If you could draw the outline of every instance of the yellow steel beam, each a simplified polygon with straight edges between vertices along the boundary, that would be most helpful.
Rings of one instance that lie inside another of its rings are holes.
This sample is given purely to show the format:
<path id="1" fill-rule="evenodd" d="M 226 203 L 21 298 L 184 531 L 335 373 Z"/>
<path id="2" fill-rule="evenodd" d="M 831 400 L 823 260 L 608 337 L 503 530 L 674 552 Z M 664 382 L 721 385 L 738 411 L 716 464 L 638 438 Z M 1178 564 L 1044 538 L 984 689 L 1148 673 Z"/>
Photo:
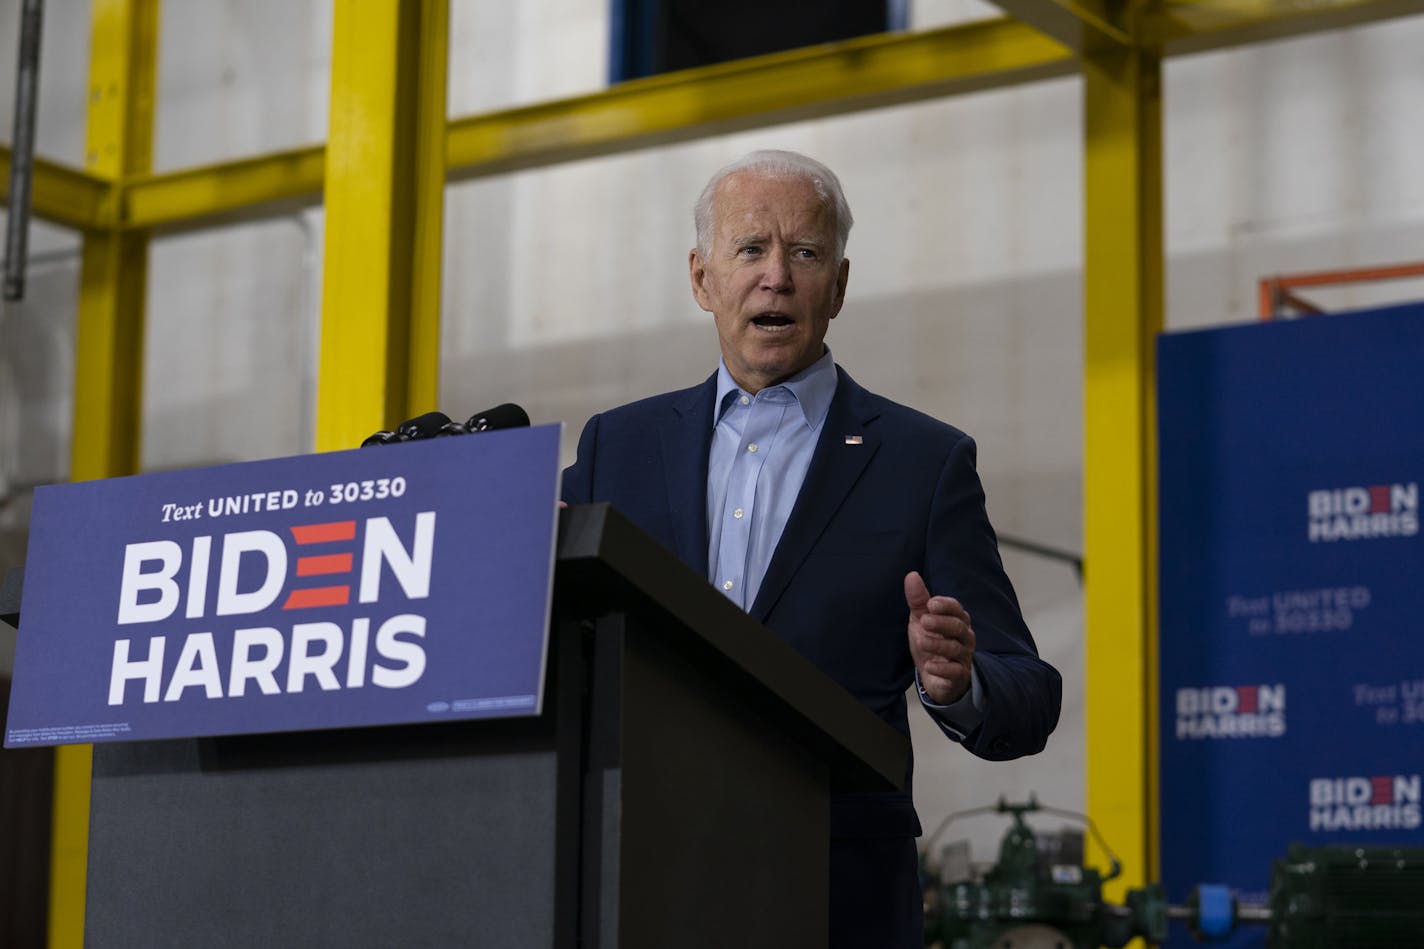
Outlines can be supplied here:
<path id="1" fill-rule="evenodd" d="M 147 0 L 94 0 L 91 9 L 92 23 L 85 170 L 111 182 L 148 169 L 151 158 L 154 99 L 153 65 L 156 54 L 158 4 Z"/>
<path id="2" fill-rule="evenodd" d="M 1149 21 L 1147 37 L 1151 43 L 1160 45 L 1170 55 L 1198 52 L 1340 29 L 1403 16 L 1424 14 L 1424 4 L 1417 0 L 1179 0 L 1164 5 Z"/>
<path id="3" fill-rule="evenodd" d="M 318 451 L 355 447 L 365 436 L 406 416 L 434 408 L 433 401 L 415 405 L 411 394 L 432 391 L 434 380 L 412 380 L 412 368 L 432 372 L 438 344 L 439 268 L 414 260 L 417 252 L 438 258 L 443 184 L 445 0 L 338 0 L 334 11 L 330 135 L 325 164 L 325 241 L 321 348 L 317 411 Z M 416 351 L 413 338 L 431 352 Z"/>
<path id="4" fill-rule="evenodd" d="M 321 204 L 326 158 L 326 147 L 317 145 L 236 161 L 167 173 L 141 175 L 124 180 L 122 226 L 132 229 L 168 230 L 216 225 L 236 219 L 282 214 Z"/>
<path id="5" fill-rule="evenodd" d="M 595 94 L 453 121 L 449 131 L 447 163 L 451 177 L 461 178 L 493 174 L 775 124 L 996 87 L 1072 73 L 1076 66 L 1069 51 L 1031 28 L 1005 19 L 918 33 L 879 35 L 627 82 Z"/>
<path id="6" fill-rule="evenodd" d="M 75 374 L 74 438 L 71 471 L 73 480 L 87 480 L 136 473 L 139 465 L 144 319 L 148 238 L 143 233 L 91 232 L 85 235 L 82 246 Z"/>
<path id="7" fill-rule="evenodd" d="M 117 218 L 117 190 L 111 182 L 92 174 L 37 157 L 33 160 L 32 211 L 36 217 L 79 230 L 87 230 L 111 226 Z M 11 149 L 0 144 L 0 200 L 8 204 Z"/>
<path id="8" fill-rule="evenodd" d="M 1079 53 L 1133 45 L 1132 26 L 1123 22 L 1124 4 L 1121 0 L 992 0 L 1011 17 L 1034 28 Z"/>
<path id="9" fill-rule="evenodd" d="M 1156 665 L 1156 494 L 1153 344 L 1163 324 L 1163 268 L 1160 58 L 1142 49 L 1097 52 L 1084 58 L 1085 132 L 1084 386 L 1085 390 L 1084 497 L 1085 552 L 1087 808 L 1127 870 L 1113 886 L 1119 900 L 1123 889 L 1157 877 L 1155 715 Z"/>
<path id="10" fill-rule="evenodd" d="M 451 177 L 466 178 L 546 165 L 571 158 L 619 152 L 816 115 L 828 115 L 1069 74 L 1077 67 L 1067 50 L 1020 24 L 1004 20 L 914 34 L 886 35 L 639 80 L 594 94 L 454 120 L 447 126 L 446 165 Z M 120 224 L 126 228 L 167 230 L 209 226 L 321 204 L 326 160 L 325 146 L 318 145 L 258 157 L 171 172 L 136 176 L 125 180 Z"/>
<path id="11" fill-rule="evenodd" d="M 450 124 L 447 145 L 449 174 L 455 178 L 494 174 L 816 116 L 823 116 L 1066 75 L 1078 67 L 1068 49 L 1023 23 L 1001 20 L 924 32 L 878 36 L 634 81 L 591 95 L 459 119 Z M 158 175 L 141 174 L 123 181 L 123 207 L 104 206 L 88 179 L 76 183 L 61 175 L 52 192 L 36 180 L 35 215 L 69 226 L 104 226 L 112 207 L 130 229 L 202 227 L 280 213 L 320 203 L 326 157 L 324 146 L 315 146 Z M 1189 53 L 1420 13 L 1420 0 L 1179 0 L 1145 16 L 1142 28 L 1116 18 L 1108 0 L 1004 0 L 1019 13 L 1052 6 L 1084 23 L 1094 18 L 1171 54 Z"/>
<path id="12" fill-rule="evenodd" d="M 84 434 L 72 440 L 71 478 L 81 480 L 125 475 L 137 471 L 141 401 L 143 319 L 147 261 L 147 234 L 98 229 L 88 231 L 83 240 L 75 367 L 74 432 Z M 92 0 L 89 102 L 85 169 L 88 174 L 111 182 L 148 170 L 151 156 L 154 89 L 159 0 Z M 87 746 L 60 747 L 56 760 L 54 826 L 49 933 L 51 947 L 83 946 L 91 749 Z"/>
<path id="13" fill-rule="evenodd" d="M 447 124 L 446 92 L 448 84 L 449 0 L 421 0 L 417 25 L 413 129 L 416 150 L 412 160 L 414 216 L 410 246 L 405 252 L 411 256 L 412 268 L 408 299 L 409 315 L 405 410 L 418 413 L 439 405 L 440 307 L 442 292 L 443 226 Z"/>
<path id="14" fill-rule="evenodd" d="M 84 904 L 87 863 L 88 820 L 90 805 L 92 745 L 71 745 L 55 748 L 49 907 L 48 914 L 48 946 L 52 949 L 82 949 L 84 942 Z"/>

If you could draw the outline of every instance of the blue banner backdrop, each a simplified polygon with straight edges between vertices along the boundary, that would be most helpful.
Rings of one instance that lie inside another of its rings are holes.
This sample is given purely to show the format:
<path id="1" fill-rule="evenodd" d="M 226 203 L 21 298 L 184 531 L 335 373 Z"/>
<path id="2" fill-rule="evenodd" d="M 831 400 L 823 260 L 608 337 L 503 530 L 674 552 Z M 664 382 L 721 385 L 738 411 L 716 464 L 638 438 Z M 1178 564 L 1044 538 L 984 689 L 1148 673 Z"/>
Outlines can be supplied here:
<path id="1" fill-rule="evenodd" d="M 1424 541 L 1420 535 L 1419 487 L 1424 478 L 1424 304 L 1164 336 L 1158 342 L 1160 462 L 1160 758 L 1162 874 L 1171 902 L 1183 902 L 1197 882 L 1228 883 L 1244 901 L 1265 901 L 1273 860 L 1285 856 L 1288 844 L 1424 845 L 1420 811 L 1424 753 Z M 1262 945 L 1264 930 L 1238 930 L 1230 945 Z M 1174 925 L 1173 946 L 1194 945 L 1184 929 Z"/>
<path id="2" fill-rule="evenodd" d="M 6 747 L 249 733 L 535 714 L 540 708 L 552 586 L 560 427 L 555 425 L 332 453 L 40 488 L 35 494 Z"/>

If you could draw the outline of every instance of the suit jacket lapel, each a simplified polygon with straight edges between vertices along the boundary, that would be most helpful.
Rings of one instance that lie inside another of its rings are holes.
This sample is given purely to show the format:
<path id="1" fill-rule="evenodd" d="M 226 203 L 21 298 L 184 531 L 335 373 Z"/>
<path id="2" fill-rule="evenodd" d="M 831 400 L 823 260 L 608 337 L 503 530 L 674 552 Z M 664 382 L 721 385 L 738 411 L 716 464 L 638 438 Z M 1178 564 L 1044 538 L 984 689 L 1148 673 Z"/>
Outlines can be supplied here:
<path id="1" fill-rule="evenodd" d="M 706 483 L 713 423 L 712 416 L 716 385 L 715 373 L 702 385 L 686 391 L 685 397 L 675 402 L 662 422 L 660 432 L 670 520 L 679 558 L 705 576 L 707 571 L 708 546 L 706 500 Z"/>
<path id="2" fill-rule="evenodd" d="M 764 621 L 879 447 L 879 437 L 868 425 L 880 412 L 873 405 L 868 393 L 838 367 L 839 381 L 801 489 L 749 613 L 759 621 Z M 859 442 L 848 444 L 846 438 L 859 435 Z"/>

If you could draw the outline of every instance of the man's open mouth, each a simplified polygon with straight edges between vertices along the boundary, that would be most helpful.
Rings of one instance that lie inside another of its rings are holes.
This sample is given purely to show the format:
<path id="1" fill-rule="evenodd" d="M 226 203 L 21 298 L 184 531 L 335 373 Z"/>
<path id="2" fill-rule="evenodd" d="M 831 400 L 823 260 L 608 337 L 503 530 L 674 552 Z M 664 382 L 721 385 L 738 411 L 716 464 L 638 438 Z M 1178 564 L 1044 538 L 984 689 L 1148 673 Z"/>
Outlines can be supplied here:
<path id="1" fill-rule="evenodd" d="M 786 315 L 778 313 L 765 313 L 753 317 L 751 322 L 760 329 L 774 332 L 787 330 L 794 325 L 795 321 Z"/>

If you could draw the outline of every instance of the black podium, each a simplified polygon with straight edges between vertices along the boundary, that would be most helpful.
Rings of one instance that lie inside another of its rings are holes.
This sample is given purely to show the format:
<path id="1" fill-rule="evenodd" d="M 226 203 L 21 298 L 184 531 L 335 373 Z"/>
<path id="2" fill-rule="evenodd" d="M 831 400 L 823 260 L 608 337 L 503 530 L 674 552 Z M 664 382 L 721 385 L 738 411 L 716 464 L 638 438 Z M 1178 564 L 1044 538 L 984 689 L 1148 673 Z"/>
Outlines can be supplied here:
<path id="1" fill-rule="evenodd" d="M 233 946 L 750 947 L 818 947 L 826 944 L 829 791 L 899 787 L 906 771 L 908 742 L 605 504 L 564 510 L 558 545 L 554 620 L 543 714 L 537 717 L 333 731 L 103 744 L 94 747 L 86 926 L 88 947 Z"/>

